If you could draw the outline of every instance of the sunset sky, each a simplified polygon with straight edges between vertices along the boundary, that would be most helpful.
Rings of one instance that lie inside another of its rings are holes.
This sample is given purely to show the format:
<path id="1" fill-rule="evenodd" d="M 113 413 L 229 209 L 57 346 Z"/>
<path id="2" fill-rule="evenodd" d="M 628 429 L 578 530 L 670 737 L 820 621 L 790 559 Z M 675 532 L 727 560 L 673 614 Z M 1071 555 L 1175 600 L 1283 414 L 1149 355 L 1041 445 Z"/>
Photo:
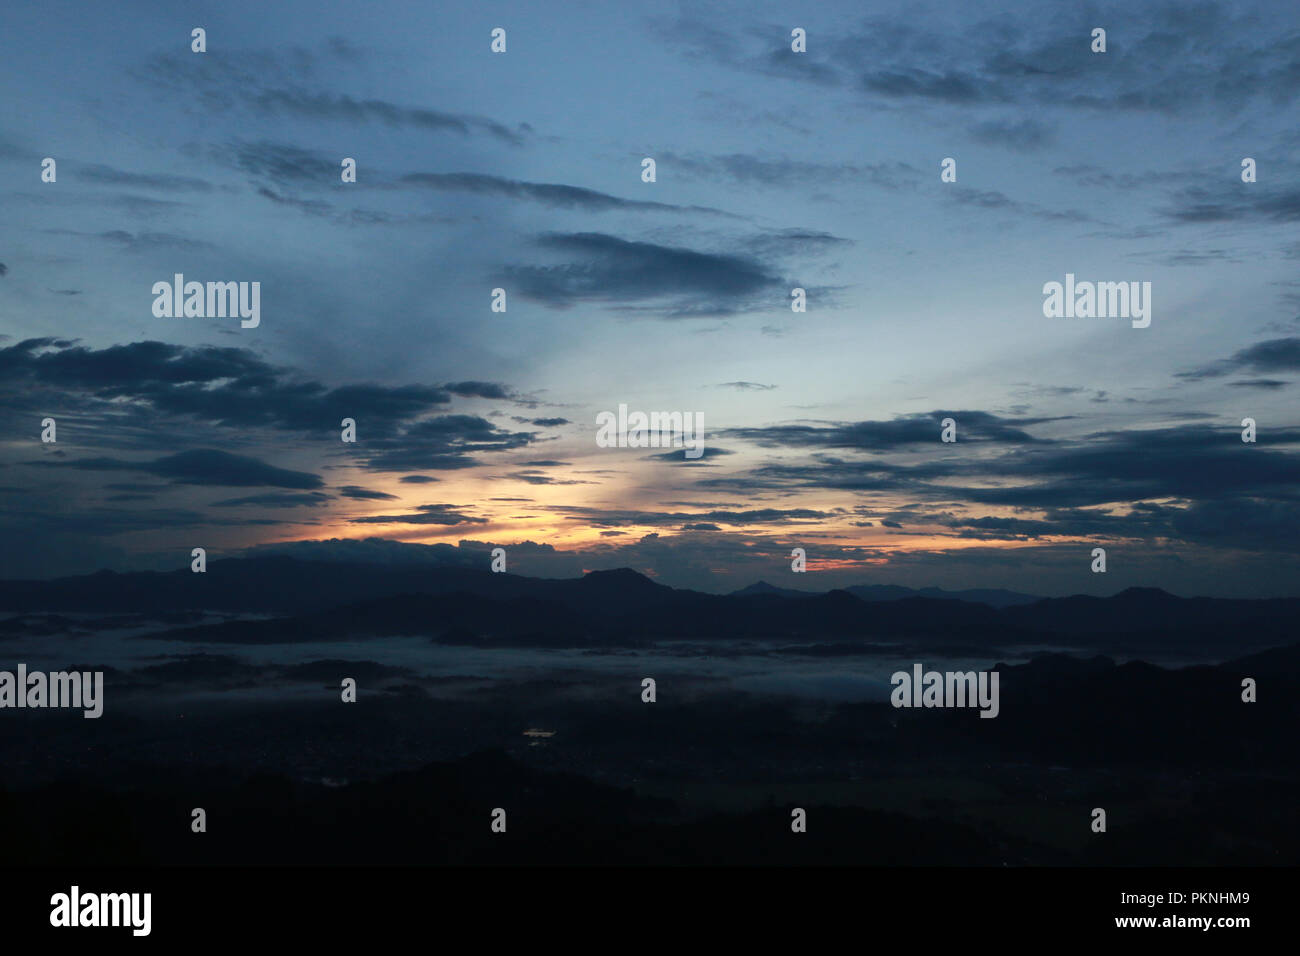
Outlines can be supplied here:
<path id="1" fill-rule="evenodd" d="M 101 5 L 53 3 L 0 9 L 0 577 L 186 566 L 196 545 L 214 559 L 292 543 L 295 553 L 393 558 L 396 542 L 444 546 L 411 557 L 487 567 L 487 549 L 506 547 L 512 572 L 556 576 L 627 565 L 675 586 L 725 592 L 760 580 L 809 590 L 864 583 L 1108 594 L 1133 585 L 1220 596 L 1300 595 L 1300 269 L 1300 7 L 1294 4 L 1093 5 L 1086 14 L 1051 3 L 740 4 L 476 3 Z M 706 455 L 596 445 L 596 415 L 619 408 L 702 414 Z M 1070 273 L 1080 280 L 1152 283 L 1152 320 L 1044 317 L 1042 287 Z M 197 281 L 260 281 L 262 320 L 154 316 L 152 286 L 178 273 Z M 809 573 L 790 572 L 791 548 L 807 549 Z M 1107 548 L 1107 574 L 1090 572 L 1092 548 Z M 1092 28 L 1107 29 L 1107 53 L 1090 52 Z M 342 158 L 357 159 L 357 183 L 340 182 Z M 807 54 L 790 51 L 792 28 L 807 30 Z M 207 30 L 207 53 L 190 52 L 192 28 Z M 40 442 L 44 417 L 57 419 L 57 443 Z M 357 420 L 357 443 L 340 441 L 342 418 Z M 807 312 L 790 311 L 792 288 L 807 289 Z M 943 158 L 957 159 L 957 182 L 940 182 Z M 492 28 L 507 30 L 507 52 L 490 51 Z M 41 182 L 42 158 L 57 160 L 57 182 Z M 1242 183 L 1242 158 L 1257 161 L 1258 182 Z M 940 442 L 940 421 L 956 420 L 957 442 Z M 1244 417 L 1258 422 L 1258 442 L 1241 442 Z M 507 290 L 507 312 L 489 308 L 496 287 Z M 657 182 L 642 182 L 643 158 L 656 160 Z"/>

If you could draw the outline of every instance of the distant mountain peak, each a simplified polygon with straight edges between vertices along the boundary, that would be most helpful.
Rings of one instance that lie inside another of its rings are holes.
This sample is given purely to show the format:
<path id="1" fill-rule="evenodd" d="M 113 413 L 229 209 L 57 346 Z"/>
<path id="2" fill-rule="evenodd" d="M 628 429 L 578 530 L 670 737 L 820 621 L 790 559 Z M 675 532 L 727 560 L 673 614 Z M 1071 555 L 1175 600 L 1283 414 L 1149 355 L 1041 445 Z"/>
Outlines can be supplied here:
<path id="1" fill-rule="evenodd" d="M 600 584 L 614 584 L 622 586 L 651 587 L 663 587 L 646 575 L 633 569 L 624 567 L 615 569 L 588 571 L 582 578 L 583 583 Z"/>
<path id="2" fill-rule="evenodd" d="M 773 585 L 765 580 L 764 579 L 731 593 L 738 594 L 765 594 L 780 593 L 786 590 Z"/>
<path id="3" fill-rule="evenodd" d="M 1176 596 L 1158 587 L 1144 587 L 1135 586 L 1124 589 L 1114 597 L 1131 599 L 1135 598 L 1150 599 L 1176 599 Z"/>
<path id="4" fill-rule="evenodd" d="M 787 588 L 774 585 L 764 580 L 761 580 L 746 587 L 730 592 L 730 596 L 737 597 L 769 597 L 792 598 L 808 598 L 817 596 L 822 592 Z"/>

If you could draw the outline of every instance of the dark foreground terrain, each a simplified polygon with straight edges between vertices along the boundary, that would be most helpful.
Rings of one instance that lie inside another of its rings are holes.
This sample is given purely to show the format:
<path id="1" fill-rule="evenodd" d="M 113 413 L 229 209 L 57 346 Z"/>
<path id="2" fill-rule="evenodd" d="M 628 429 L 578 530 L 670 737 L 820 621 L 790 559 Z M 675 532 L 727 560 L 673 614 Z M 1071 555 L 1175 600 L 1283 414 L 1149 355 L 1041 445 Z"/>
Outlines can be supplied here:
<path id="1" fill-rule="evenodd" d="M 149 607 L 146 589 L 105 589 L 103 600 L 69 585 L 63 607 L 54 584 L 39 598 L 10 586 L 0 648 L 47 649 L 66 666 L 104 668 L 107 705 L 96 721 L 66 710 L 5 710 L 0 738 L 0 864 L 521 864 L 1293 865 L 1300 860 L 1300 776 L 1295 759 L 1300 713 L 1300 644 L 1257 649 L 1292 628 L 1290 601 L 1187 604 L 1161 592 L 995 607 L 974 602 L 906 597 L 885 605 L 844 592 L 808 597 L 753 593 L 720 598 L 670 591 L 626 575 L 552 584 L 514 579 L 510 598 L 433 586 L 421 594 L 342 594 L 370 603 L 303 621 L 292 588 L 263 590 L 222 610 L 263 615 L 212 622 L 200 606 Z M 926 663 L 942 653 L 1019 645 L 1068 647 L 1069 653 L 1028 652 L 1002 664 L 1000 714 L 983 720 L 976 710 L 895 709 L 886 702 L 745 689 L 686 671 L 662 678 L 656 703 L 640 700 L 645 626 L 617 632 L 610 611 L 625 607 L 641 621 L 669 622 L 688 605 L 724 635 L 689 652 L 700 662 L 726 658 L 728 644 L 764 633 L 782 643 L 757 655 L 779 676 L 799 661 L 870 660 L 874 641 L 889 638 L 897 652 Z M 581 670 L 566 656 L 510 676 L 446 674 L 415 665 L 432 649 L 506 645 L 509 661 L 557 640 L 556 620 L 526 613 L 534 600 L 571 617 L 587 656 L 607 670 Z M 1099 654 L 1120 644 L 1168 647 L 1182 631 L 1192 666 L 1161 666 Z M 148 663 L 95 664 L 127 626 L 140 626 Z M 385 634 L 405 634 L 405 666 L 364 659 Z M 355 677 L 362 690 L 356 703 L 340 703 L 339 674 Z M 1249 639 L 1225 629 L 1234 613 L 1258 626 Z M 793 809 L 807 810 L 807 833 L 791 832 Z M 1241 701 L 1242 679 L 1258 683 L 1258 702 Z M 191 832 L 192 809 L 206 811 L 207 832 Z M 1092 831 L 1093 808 L 1107 811 L 1106 833 Z M 506 833 L 491 831 L 494 808 L 506 810 Z M 330 657 L 302 647 L 308 638 L 328 644 Z M 904 623 L 951 621 L 924 634 Z"/>

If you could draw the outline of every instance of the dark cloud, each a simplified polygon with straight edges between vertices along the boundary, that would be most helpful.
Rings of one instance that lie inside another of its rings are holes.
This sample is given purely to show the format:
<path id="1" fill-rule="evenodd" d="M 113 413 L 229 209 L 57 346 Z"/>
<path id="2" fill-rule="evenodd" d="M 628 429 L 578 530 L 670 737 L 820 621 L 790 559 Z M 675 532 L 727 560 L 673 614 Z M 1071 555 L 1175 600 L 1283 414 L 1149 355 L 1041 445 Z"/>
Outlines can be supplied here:
<path id="1" fill-rule="evenodd" d="M 482 417 L 467 415 L 445 415 L 420 421 L 403 428 L 398 434 L 369 441 L 361 452 L 364 464 L 371 469 L 384 471 L 437 470 L 454 470 L 472 467 L 478 464 L 475 453 L 505 451 L 524 447 L 536 440 L 536 432 L 506 432 Z"/>
<path id="2" fill-rule="evenodd" d="M 537 202 L 557 208 L 574 209 L 590 212 L 641 210 L 700 213 L 712 215 L 729 215 L 717 209 L 698 206 L 680 206 L 652 201 L 625 199 L 582 187 L 563 184 L 534 183 L 477 173 L 412 173 L 402 177 L 400 182 L 407 185 L 446 191 L 468 192 Z"/>
<path id="3" fill-rule="evenodd" d="M 913 165 L 901 161 L 861 164 L 831 164 L 781 158 L 765 158 L 749 154 L 697 155 L 686 156 L 667 152 L 661 155 L 662 166 L 694 178 L 725 181 L 740 185 L 759 185 L 771 187 L 800 187 L 838 183 L 875 186 L 889 190 L 913 188 L 924 178 L 921 171 Z"/>
<path id="4" fill-rule="evenodd" d="M 1287 372 L 1300 371 L 1300 337 L 1287 337 L 1264 341 L 1240 350 L 1228 358 L 1191 371 L 1176 373 L 1177 378 L 1198 380 L 1221 377 L 1240 371 L 1271 372 Z"/>
<path id="5" fill-rule="evenodd" d="M 1167 499 L 1210 500 L 1237 497 L 1288 500 L 1299 497 L 1294 489 L 1300 480 L 1300 456 L 1286 448 L 1300 444 L 1300 429 L 1276 428 L 1267 432 L 1268 447 L 1244 444 L 1234 421 L 1230 426 L 1187 425 L 1169 428 L 1094 433 L 1073 441 L 1031 443 L 995 456 L 952 454 L 912 466 L 882 458 L 846 459 L 823 454 L 804 464 L 765 464 L 742 474 L 701 480 L 701 486 L 751 492 L 761 489 L 824 488 L 864 491 L 899 491 L 932 500 L 1032 508 L 1071 508 Z M 766 438 L 791 445 L 824 443 L 828 437 L 816 433 L 801 441 L 801 430 L 775 428 Z M 837 440 L 851 448 L 852 435 Z M 890 450 L 885 442 L 877 450 Z"/>
<path id="6" fill-rule="evenodd" d="M 67 166 L 75 179 L 92 183 L 106 185 L 149 188 L 167 191 L 188 191 L 209 192 L 215 189 L 210 182 L 195 177 L 155 173 L 144 173 L 122 170 L 101 164 L 86 164 L 68 163 Z"/>
<path id="7" fill-rule="evenodd" d="M 324 540 L 287 542 L 259 545 L 247 550 L 247 554 L 258 556 L 269 554 L 289 555 L 305 560 L 324 560 L 384 564 L 426 563 L 431 565 L 467 567 L 482 566 L 483 549 L 463 549 L 449 544 L 421 544 L 397 541 L 376 537 L 362 538 L 335 538 Z"/>
<path id="8" fill-rule="evenodd" d="M 450 526 L 469 523 L 485 524 L 488 519 L 471 516 L 455 510 L 456 506 L 445 504 L 430 504 L 419 506 L 416 513 L 397 515 L 379 515 L 359 517 L 350 520 L 354 523 L 363 524 L 367 523 L 384 524 L 390 523 L 446 525 Z"/>
<path id="9" fill-rule="evenodd" d="M 853 245 L 853 241 L 824 232 L 798 228 L 792 228 L 768 232 L 745 240 L 745 246 L 759 256 L 774 259 L 797 256 L 816 256 L 837 248 Z"/>
<path id="10" fill-rule="evenodd" d="M 219 156 L 243 172 L 282 183 L 293 182 L 314 182 L 324 185 L 338 181 L 341 167 L 339 158 L 328 158 L 296 146 L 263 140 L 258 142 L 237 141 L 225 148 L 213 150 L 213 155 Z"/>
<path id="11" fill-rule="evenodd" d="M 975 74 L 949 70 L 934 72 L 920 68 L 900 67 L 868 72 L 862 78 L 862 87 L 865 91 L 891 98 L 936 100 L 950 104 L 965 106 L 981 102 L 1007 102 L 1011 96 L 991 81 Z"/>
<path id="12" fill-rule="evenodd" d="M 799 524 L 814 523 L 834 517 L 833 513 L 809 509 L 779 509 L 769 508 L 744 511 L 715 510 L 697 513 L 663 512 L 632 510 L 610 510 L 587 507 L 557 506 L 549 509 L 565 516 L 570 520 L 585 522 L 598 527 L 645 526 L 679 527 L 684 523 L 702 523 L 737 526 L 764 524 Z"/>
<path id="13" fill-rule="evenodd" d="M 282 469 L 265 463 L 255 458 L 212 449 L 197 449 L 145 462 L 132 462 L 109 457 L 37 461 L 28 463 L 42 467 L 113 471 L 135 471 L 170 479 L 177 484 L 224 486 L 267 486 L 294 489 L 315 489 L 323 486 L 322 480 L 313 474 Z"/>
<path id="14" fill-rule="evenodd" d="M 292 207 L 311 215 L 325 216 L 333 213 L 333 206 L 329 203 L 319 200 L 308 200 L 282 195 L 266 187 L 258 187 L 257 194 L 277 204 Z"/>
<path id="15" fill-rule="evenodd" d="M 739 71 L 822 86 L 852 87 L 877 102 L 964 108 L 1011 105 L 1041 110 L 1062 108 L 1178 114 L 1212 110 L 1228 116 L 1257 101 L 1275 109 L 1292 103 L 1300 91 L 1300 76 L 1294 66 L 1300 46 L 1293 30 L 1259 31 L 1259 14 L 1212 1 L 1189 5 L 1149 5 L 1103 15 L 1081 8 L 1038 22 L 1016 14 L 989 14 L 981 9 L 958 23 L 872 16 L 858 29 L 840 29 L 810 37 L 809 54 L 790 56 L 787 30 L 776 26 L 742 32 L 711 17 L 689 15 L 652 21 L 653 32 L 687 56 Z M 1091 29 L 1099 24 L 1108 27 L 1108 53 L 1091 53 Z"/>
<path id="16" fill-rule="evenodd" d="M 657 460 L 669 462 L 702 463 L 718 457 L 734 454 L 732 451 L 722 448 L 706 445 L 702 450 L 681 448 L 645 456 L 646 460 Z M 688 458 L 685 453 L 690 450 L 699 452 L 698 457 Z"/>
<path id="17" fill-rule="evenodd" d="M 297 507 L 316 507 L 324 505 L 333 499 L 331 495 L 318 492 L 309 493 L 271 493 L 244 497 L 214 502 L 212 507 L 228 507 L 257 506 L 278 508 Z"/>
<path id="18" fill-rule="evenodd" d="M 505 386 L 495 383 L 472 381 L 449 383 L 443 386 L 448 391 L 458 396 L 494 399 L 511 399 L 512 393 Z"/>
<path id="19" fill-rule="evenodd" d="M 593 484 L 593 482 L 583 480 L 554 478 L 538 471 L 532 470 L 509 473 L 503 477 L 536 485 L 555 485 L 559 486 Z"/>
<path id="20" fill-rule="evenodd" d="M 1236 548 L 1252 551 L 1272 551 L 1300 553 L 1300 537 L 1295 532 L 1300 526 L 1300 503 L 1293 501 L 1271 501 L 1248 498 L 1209 500 L 1196 503 L 1172 518 L 1172 529 L 1180 538 L 1212 546 Z"/>
<path id="21" fill-rule="evenodd" d="M 51 540 L 69 537 L 73 546 L 87 537 L 98 538 L 145 531 L 164 531 L 174 528 L 198 527 L 210 523 L 210 519 L 202 513 L 188 509 L 166 508 L 144 508 L 128 509 L 115 504 L 106 508 L 63 508 L 56 510 L 29 508 L 22 510 L 0 509 L 0 518 L 5 534 L 17 540 L 26 537 L 37 537 Z M 30 576 L 19 569 L 9 572 L 18 577 Z M 226 525 L 246 524 L 240 521 L 222 521 Z"/>
<path id="22" fill-rule="evenodd" d="M 227 49 L 219 56 L 194 57 L 188 52 L 157 55 L 134 72 L 137 76 L 156 87 L 198 100 L 204 112 L 220 112 L 242 107 L 270 115 L 357 124 L 371 123 L 400 128 L 467 135 L 481 133 L 518 147 L 528 141 L 533 128 L 524 122 L 514 127 L 478 115 L 446 112 L 422 107 L 405 106 L 378 98 L 356 99 L 348 95 L 325 92 L 321 88 L 335 77 L 340 64 L 353 65 L 362 57 L 355 47 L 342 47 L 335 40 L 316 48 Z"/>
<path id="23" fill-rule="evenodd" d="M 725 429 L 721 436 L 750 441 L 762 447 L 847 448 L 867 451 L 884 450 L 911 445 L 941 446 L 942 419 L 951 418 L 956 422 L 958 442 L 1032 443 L 1039 440 L 1024 431 L 1024 427 L 1042 423 L 1050 419 L 1005 419 L 988 412 L 968 410 L 964 411 L 939 411 L 897 418 L 889 421 L 866 421 L 853 423 L 797 424 Z"/>
<path id="24" fill-rule="evenodd" d="M 1200 266 L 1208 263 L 1223 262 L 1236 263 L 1242 261 L 1239 255 L 1229 250 L 1219 249 L 1209 249 L 1197 250 L 1182 249 L 1173 251 L 1130 253 L 1129 258 L 1147 261 L 1153 261 L 1168 266 Z"/>
<path id="25" fill-rule="evenodd" d="M 968 131 L 974 140 L 982 144 L 1002 147 L 1021 152 L 1032 152 L 1040 150 L 1049 145 L 1055 140 L 1055 126 L 1027 118 L 1016 121 L 996 120 L 983 121 L 973 124 Z"/>
<path id="26" fill-rule="evenodd" d="M 272 428 L 318 435 L 337 432 L 343 418 L 353 418 L 366 445 L 383 453 L 398 451 L 397 437 L 413 429 L 412 440 L 443 437 L 449 429 L 467 432 L 452 442 L 481 451 L 526 445 L 531 436 L 499 433 L 483 419 L 454 418 L 415 424 L 425 414 L 450 403 L 454 395 L 505 398 L 510 392 L 503 386 L 479 382 L 461 382 L 443 386 L 389 386 L 362 384 L 328 388 L 318 382 L 296 379 L 284 368 L 273 366 L 248 349 L 210 346 L 188 347 L 147 340 L 98 350 L 51 338 L 25 340 L 0 351 L 0 397 L 17 406 L 40 405 L 44 392 L 63 396 L 78 391 L 117 415 L 126 401 L 152 413 L 190 418 L 220 426 Z"/>
<path id="27" fill-rule="evenodd" d="M 1127 190 L 1140 188 L 1148 184 L 1151 177 L 1133 173 L 1115 173 L 1089 164 L 1078 164 L 1068 166 L 1056 167 L 1053 171 L 1053 175 L 1069 177 L 1082 186 L 1101 188 L 1108 190 Z"/>
<path id="28" fill-rule="evenodd" d="M 512 145 L 523 145 L 527 140 L 529 131 L 522 126 L 512 127 L 480 116 L 449 113 L 425 108 L 404 106 L 381 99 L 355 99 L 350 96 L 293 89 L 263 89 L 246 94 L 246 102 L 264 112 L 348 123 L 380 123 L 390 126 L 464 134 L 483 132 Z"/>
<path id="29" fill-rule="evenodd" d="M 790 286 L 756 259 L 737 255 L 708 253 L 645 242 L 636 242 L 598 233 L 542 235 L 537 243 L 546 250 L 576 256 L 579 260 L 551 266 L 515 266 L 507 274 L 523 296 L 556 307 L 567 307 L 582 302 L 600 302 L 626 306 L 638 303 L 666 318 L 677 318 L 732 314 L 754 307 L 764 300 L 769 308 L 784 300 Z"/>
<path id="30" fill-rule="evenodd" d="M 1269 379 L 1249 379 L 1228 383 L 1228 387 L 1241 388 L 1247 388 L 1271 391 L 1280 389 L 1285 387 L 1290 384 L 1287 380 Z"/>
<path id="31" fill-rule="evenodd" d="M 339 488 L 340 495 L 353 500 L 397 500 L 398 496 L 384 492 L 352 485 Z"/>
<path id="32" fill-rule="evenodd" d="M 1162 210 L 1163 215 L 1177 223 L 1191 224 L 1222 223 L 1226 222 L 1289 223 L 1300 221 L 1300 188 L 1289 186 L 1271 188 L 1260 184 L 1235 183 L 1231 185 L 1214 189 L 1203 187 L 1192 187 L 1175 194 L 1171 205 Z"/>
<path id="33" fill-rule="evenodd" d="M 1078 210 L 1052 210 L 1034 203 L 1015 199 L 997 190 L 985 190 L 966 188 L 945 190 L 943 194 L 946 200 L 962 206 L 988 210 L 1008 211 L 1022 217 L 1030 217 L 1052 221 L 1079 222 L 1095 222 L 1092 216 Z"/>
<path id="34" fill-rule="evenodd" d="M 123 247 L 134 252 L 158 249 L 179 250 L 205 250 L 214 248 L 212 244 L 205 241 L 196 240 L 175 234 L 159 232 L 133 233 L 123 230 L 112 230 L 98 234 L 98 238 Z"/>

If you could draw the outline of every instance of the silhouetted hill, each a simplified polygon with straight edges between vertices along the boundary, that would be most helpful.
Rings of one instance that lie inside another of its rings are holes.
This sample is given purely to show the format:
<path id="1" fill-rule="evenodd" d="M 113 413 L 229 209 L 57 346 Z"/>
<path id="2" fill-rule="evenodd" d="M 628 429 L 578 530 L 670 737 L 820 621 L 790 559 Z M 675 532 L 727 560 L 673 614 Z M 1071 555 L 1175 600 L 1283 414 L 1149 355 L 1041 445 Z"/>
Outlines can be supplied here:
<path id="1" fill-rule="evenodd" d="M 1042 599 L 1036 596 L 1000 589 L 972 589 L 956 591 L 947 591 L 933 587 L 914 589 L 891 585 L 858 585 L 846 589 L 851 593 L 867 601 L 887 601 L 913 597 L 956 600 L 985 604 L 997 608 L 1028 604 Z"/>
<path id="2" fill-rule="evenodd" d="M 803 591 L 776 587 L 765 581 L 759 581 L 744 588 L 731 592 L 729 596 L 742 597 L 763 597 L 804 598 L 814 596 L 820 592 L 812 591 Z"/>
<path id="3" fill-rule="evenodd" d="M 1154 588 L 1131 588 L 1111 597 L 1074 596 L 999 607 L 991 605 L 1028 597 L 999 591 L 951 592 L 940 598 L 873 586 L 794 595 L 783 589 L 757 585 L 726 596 L 669 588 L 629 569 L 591 572 L 579 579 L 541 579 L 460 567 L 303 561 L 286 555 L 213 561 L 203 575 L 185 569 L 164 573 L 99 574 L 41 582 L 0 582 L 0 610 L 24 613 L 110 612 L 157 616 L 204 610 L 278 615 L 272 622 L 237 621 L 169 632 L 180 639 L 251 643 L 339 638 L 354 634 L 420 634 L 463 642 L 534 644 L 540 646 L 635 643 L 672 637 L 705 639 L 770 638 L 809 641 L 943 639 L 955 646 L 974 648 L 1036 643 L 1082 646 L 1130 656 L 1155 650 L 1199 653 L 1257 650 L 1291 641 L 1300 609 L 1298 599 L 1238 600 L 1178 597 Z M 42 621 L 33 617 L 18 630 L 42 629 Z M 960 592 L 983 596 L 979 602 L 958 599 Z"/>
<path id="4" fill-rule="evenodd" d="M 1031 603 L 1042 599 L 1036 596 L 999 589 L 972 589 L 957 591 L 948 591 L 933 587 L 917 589 L 894 585 L 855 585 L 842 589 L 865 601 L 890 601 L 916 597 L 957 600 L 984 604 L 994 607 L 1004 607 Z M 766 581 L 760 581 L 747 587 L 731 592 L 731 596 L 742 597 L 761 597 L 765 596 L 798 599 L 813 596 L 820 592 L 777 587 Z"/>
<path id="5" fill-rule="evenodd" d="M 1287 643 L 1295 637 L 1295 621 L 1300 618 L 1300 599 L 1255 599 L 1181 598 L 1155 588 L 1131 588 L 1111 597 L 1076 596 L 1041 600 L 1033 604 L 1005 609 L 1001 615 L 1008 625 L 1059 635 L 1105 634 L 1115 638 L 1125 635 L 1142 635 L 1149 642 L 1175 646 L 1184 641 L 1201 642 L 1215 637 L 1227 641 L 1239 636 L 1257 647 Z"/>

